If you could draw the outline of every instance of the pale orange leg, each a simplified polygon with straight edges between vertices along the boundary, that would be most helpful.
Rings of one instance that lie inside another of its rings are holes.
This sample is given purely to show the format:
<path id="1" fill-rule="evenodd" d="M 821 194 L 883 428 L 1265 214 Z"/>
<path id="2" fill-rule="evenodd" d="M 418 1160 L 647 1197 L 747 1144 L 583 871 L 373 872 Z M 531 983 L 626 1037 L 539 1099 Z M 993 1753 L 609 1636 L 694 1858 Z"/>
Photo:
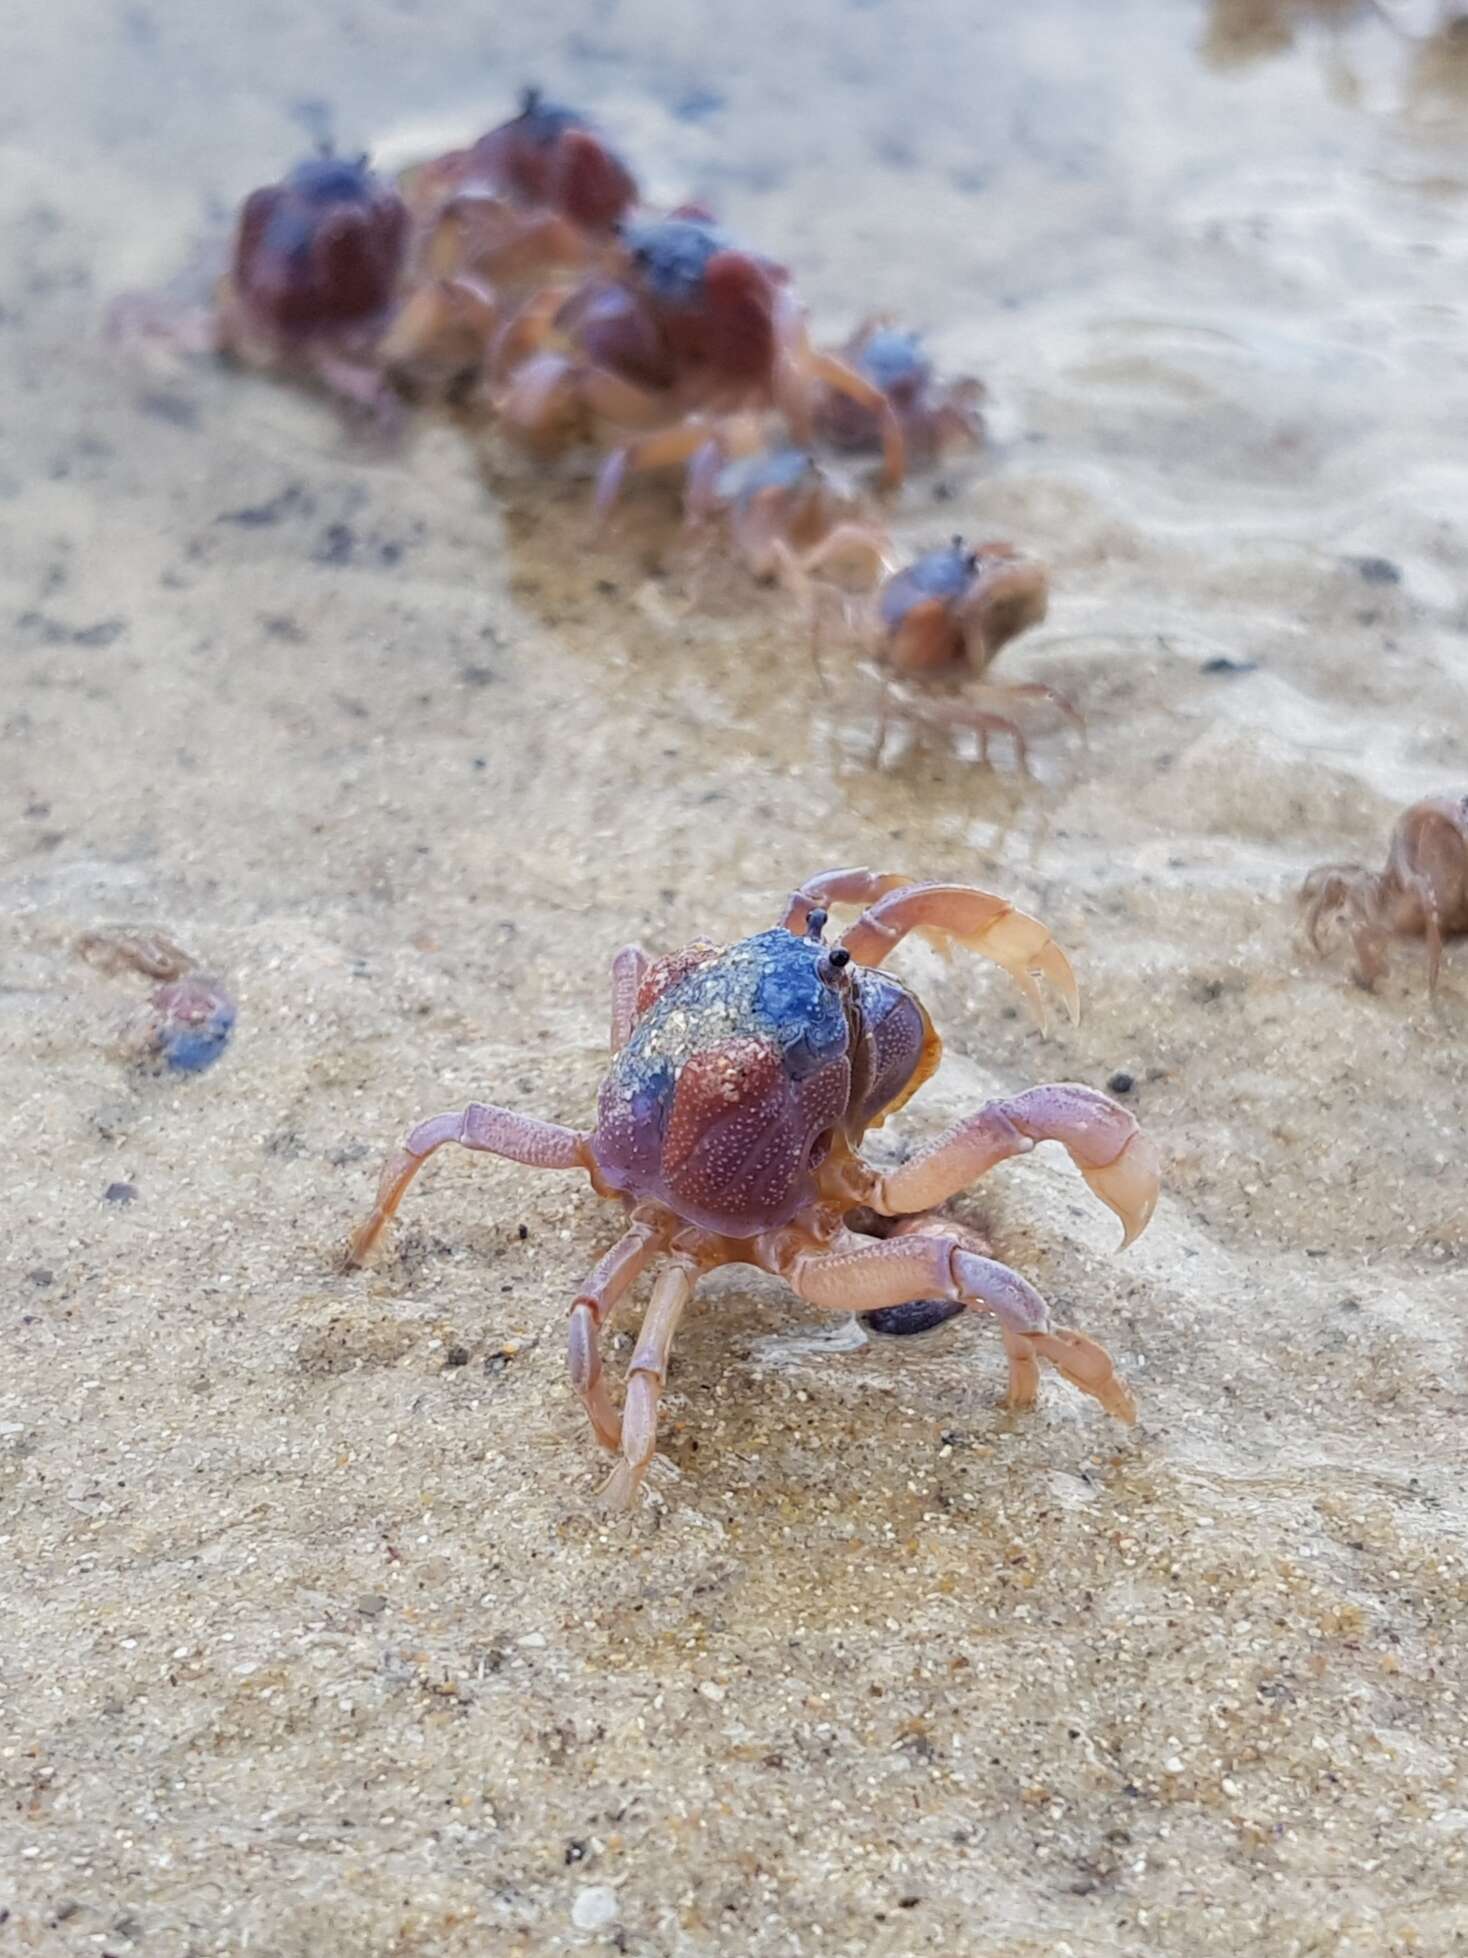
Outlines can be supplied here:
<path id="1" fill-rule="evenodd" d="M 655 1454 L 659 1404 L 666 1379 L 673 1340 L 684 1312 L 693 1295 L 696 1272 L 691 1263 L 682 1260 L 669 1264 L 658 1276 L 629 1367 L 620 1427 L 619 1458 L 601 1491 L 601 1499 L 607 1507 L 621 1511 L 632 1505 Z"/>
<path id="2" fill-rule="evenodd" d="M 883 456 L 882 483 L 889 488 L 900 487 L 906 472 L 906 442 L 900 420 L 890 399 L 845 361 L 830 353 L 814 352 L 810 359 L 811 378 L 844 395 L 877 417 L 881 433 Z"/>
<path id="3" fill-rule="evenodd" d="M 1045 1359 L 1116 1418 L 1129 1423 L 1135 1419 L 1135 1407 L 1103 1347 L 1071 1329 L 1051 1328 L 1046 1302 L 1026 1280 L 1006 1266 L 969 1250 L 956 1233 L 941 1233 L 936 1227 L 875 1242 L 848 1234 L 829 1249 L 796 1247 L 777 1261 L 779 1270 L 799 1296 L 820 1308 L 858 1313 L 927 1298 L 957 1299 L 972 1309 L 992 1311 L 1007 1333 L 1013 1386 L 1021 1406 L 1035 1354 Z"/>
<path id="4" fill-rule="evenodd" d="M 966 696 L 945 694 L 931 697 L 916 695 L 903 688 L 892 686 L 887 689 L 886 700 L 889 711 L 913 724 L 932 728 L 946 734 L 965 728 L 979 736 L 981 766 L 989 766 L 989 741 L 993 735 L 1003 735 L 1013 742 L 1017 771 L 1024 776 L 1029 773 L 1028 743 L 1020 725 L 1009 716 L 978 706 Z"/>
<path id="5" fill-rule="evenodd" d="M 77 941 L 76 950 L 88 963 L 111 974 L 132 969 L 145 976 L 164 981 L 179 979 L 195 969 L 196 961 L 156 929 L 115 928 L 84 933 Z"/>
<path id="6" fill-rule="evenodd" d="M 1154 1210 L 1160 1185 L 1160 1159 L 1156 1146 L 1140 1129 L 1133 1116 L 1111 1098 L 1082 1084 L 1055 1082 L 985 1105 L 897 1168 L 877 1174 L 874 1183 L 860 1189 L 860 1200 L 883 1216 L 930 1211 L 1012 1157 L 1030 1152 L 1041 1141 L 1058 1141 L 1067 1150 L 1093 1192 L 1120 1218 L 1124 1231 L 1123 1248 L 1143 1232 Z"/>
<path id="7" fill-rule="evenodd" d="M 598 475 L 596 497 L 597 516 L 604 519 L 617 501 L 628 475 L 689 464 L 717 437 L 708 424 L 700 420 L 691 420 L 618 447 L 609 454 Z"/>
<path id="8" fill-rule="evenodd" d="M 604 1378 L 599 1334 L 618 1302 L 662 1248 L 663 1232 L 657 1225 L 636 1217 L 626 1233 L 602 1258 L 573 1300 L 568 1330 L 568 1370 L 572 1385 L 583 1403 L 599 1444 L 611 1453 L 617 1451 L 621 1438 L 621 1419 L 611 1401 Z"/>
<path id="9" fill-rule="evenodd" d="M 347 1255 L 348 1265 L 362 1265 L 400 1204 L 408 1186 L 432 1152 L 449 1143 L 492 1154 L 529 1166 L 544 1169 L 593 1169 L 588 1133 L 545 1122 L 491 1105 L 471 1104 L 467 1108 L 433 1117 L 417 1125 L 383 1167 L 373 1211 L 351 1239 Z"/>
<path id="10" fill-rule="evenodd" d="M 786 419 L 798 444 L 810 447 L 814 433 L 813 401 L 821 383 L 848 397 L 877 417 L 882 430 L 883 462 L 882 480 L 889 487 L 900 486 L 906 471 L 905 440 L 899 420 L 888 397 L 839 356 L 814 350 L 810 345 L 805 320 L 797 301 L 786 289 L 777 295 L 775 321 L 776 353 L 773 376 L 773 393 L 776 407 Z"/>
<path id="11" fill-rule="evenodd" d="M 549 345 L 558 315 L 566 303 L 566 294 L 563 288 L 551 286 L 535 294 L 502 324 L 492 339 L 487 367 L 490 378 L 497 385 L 505 384 L 526 360 L 541 353 L 553 351 Z"/>
<path id="12" fill-rule="evenodd" d="M 894 572 L 896 564 L 892 542 L 888 534 L 876 525 L 847 520 L 838 524 L 800 559 L 806 574 L 819 574 L 829 563 L 858 562 L 863 566 L 862 584 L 869 590 Z"/>

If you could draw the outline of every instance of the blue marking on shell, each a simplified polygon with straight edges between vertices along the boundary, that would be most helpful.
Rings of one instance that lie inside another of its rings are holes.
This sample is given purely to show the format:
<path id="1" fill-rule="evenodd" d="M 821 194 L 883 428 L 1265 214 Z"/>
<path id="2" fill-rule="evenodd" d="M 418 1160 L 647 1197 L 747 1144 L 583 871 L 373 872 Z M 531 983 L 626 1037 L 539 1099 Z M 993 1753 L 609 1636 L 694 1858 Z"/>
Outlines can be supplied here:
<path id="1" fill-rule="evenodd" d="M 917 603 L 936 598 L 947 602 L 960 598 L 974 576 L 974 557 L 960 541 L 925 553 L 888 581 L 883 590 L 880 607 L 885 624 L 896 626 Z"/>
<path id="2" fill-rule="evenodd" d="M 754 1013 L 781 1048 L 787 1074 L 796 1081 L 843 1053 L 849 1033 L 840 995 L 819 976 L 818 965 L 825 948 L 778 927 L 742 944 L 756 949 L 764 968 L 752 1001 Z"/>
<path id="3" fill-rule="evenodd" d="M 236 1020 L 236 1012 L 232 1004 L 221 1002 L 205 1020 L 161 1027 L 158 1037 L 158 1052 L 168 1068 L 176 1071 L 192 1073 L 204 1071 L 218 1059 L 228 1042 Z"/>
<path id="4" fill-rule="evenodd" d="M 931 364 L 923 348 L 920 336 L 910 331 L 889 327 L 878 329 L 867 339 L 858 356 L 858 369 L 885 392 L 900 387 L 914 388 L 925 382 L 931 375 Z"/>
<path id="5" fill-rule="evenodd" d="M 290 190 L 312 204 L 323 207 L 342 202 L 365 201 L 370 199 L 374 187 L 372 174 L 364 158 L 321 156 L 306 160 L 292 170 L 287 180 Z"/>
<path id="6" fill-rule="evenodd" d="M 698 296 L 710 258 L 731 248 L 731 240 L 720 228 L 702 219 L 672 218 L 644 222 L 628 222 L 621 233 L 649 286 L 657 297 L 675 303 L 686 303 Z"/>

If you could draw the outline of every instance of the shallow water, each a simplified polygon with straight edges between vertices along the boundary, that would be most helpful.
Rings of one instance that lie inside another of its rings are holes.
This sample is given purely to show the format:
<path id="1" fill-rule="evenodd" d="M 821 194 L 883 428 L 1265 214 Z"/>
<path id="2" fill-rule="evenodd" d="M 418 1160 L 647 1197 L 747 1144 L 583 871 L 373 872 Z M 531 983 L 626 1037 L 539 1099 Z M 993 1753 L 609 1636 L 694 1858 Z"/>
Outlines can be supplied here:
<path id="1" fill-rule="evenodd" d="M 12 3 L 0 25 L 0 592 L 7 953 L 0 993 L 10 1194 L 0 1412 L 0 1910 L 20 1951 L 829 1953 L 1444 1952 L 1468 1943 L 1464 1483 L 1468 948 L 1450 953 L 1436 1009 L 1409 944 L 1374 997 L 1300 947 L 1290 893 L 1318 859 L 1379 856 L 1403 802 L 1468 784 L 1468 339 L 1468 43 L 1410 40 L 1372 7 L 972 6 L 671 8 L 250 8 Z M 1052 564 L 1052 618 L 1003 662 L 1074 697 L 1089 729 L 1039 739 L 1036 782 L 930 745 L 870 766 L 868 694 L 820 690 L 785 606 L 736 582 L 691 588 L 653 498 L 609 557 L 587 549 L 583 494 L 432 428 L 395 460 L 362 454 L 318 401 L 203 364 L 129 369 L 97 331 L 107 300 L 207 263 L 236 200 L 330 125 L 343 143 L 405 156 L 494 121 L 528 75 L 597 112 L 626 143 L 658 200 L 698 194 L 798 271 L 822 333 L 891 305 L 992 388 L 992 446 L 905 491 L 901 538 L 1007 534 Z M 1143 1418 L 1124 1434 L 1050 1378 L 1035 1417 L 1002 1414 L 999 1342 L 978 1322 L 907 1349 L 861 1348 L 763 1279 L 721 1276 L 677 1348 L 660 1505 L 613 1523 L 594 1510 L 592 1450 L 562 1373 L 563 1307 L 613 1221 L 579 1185 L 467 1160 L 434 1165 L 378 1270 L 345 1278 L 332 1265 L 384 1149 L 416 1114 L 481 1095 L 583 1122 L 603 1066 L 605 965 L 617 945 L 754 930 L 801 875 L 846 860 L 985 882 L 1041 914 L 1078 964 L 1085 1018 L 1040 1042 L 996 972 L 911 955 L 949 1055 L 900 1128 L 919 1139 L 992 1092 L 1125 1070 L 1168 1167 L 1158 1220 L 1128 1255 L 1063 1158 L 1006 1167 L 961 1208 L 1135 1383 Z M 143 992 L 76 959 L 77 933 L 116 918 L 160 923 L 237 990 L 233 1048 L 198 1079 L 137 1077 L 108 1044 Z"/>

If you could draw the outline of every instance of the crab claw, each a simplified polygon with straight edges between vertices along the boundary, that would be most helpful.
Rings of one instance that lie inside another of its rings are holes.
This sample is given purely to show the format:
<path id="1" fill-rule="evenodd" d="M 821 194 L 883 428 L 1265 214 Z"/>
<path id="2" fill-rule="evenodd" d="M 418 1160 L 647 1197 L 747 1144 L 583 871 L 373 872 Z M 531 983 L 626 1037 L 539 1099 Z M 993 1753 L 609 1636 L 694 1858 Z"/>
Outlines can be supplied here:
<path id="1" fill-rule="evenodd" d="M 1161 1175 L 1161 1156 L 1156 1144 L 1138 1128 L 1111 1163 L 1096 1167 L 1081 1165 L 1084 1178 L 1092 1190 L 1120 1219 L 1124 1233 L 1120 1249 L 1126 1249 L 1146 1228 L 1154 1212 L 1160 1191 Z"/>
<path id="2" fill-rule="evenodd" d="M 1053 1083 L 1035 1087 L 979 1113 L 971 1125 L 976 1136 L 1017 1132 L 1029 1144 L 1056 1140 L 1067 1150 L 1093 1192 L 1118 1216 L 1124 1229 L 1123 1249 L 1142 1233 L 1152 1216 L 1160 1190 L 1160 1156 L 1155 1144 L 1141 1131 L 1132 1115 L 1107 1095 L 1080 1083 Z M 1004 1152 L 1011 1154 L 1024 1144 L 1010 1143 Z M 1000 1159 L 989 1144 L 989 1160 Z M 985 1168 L 989 1162 L 975 1158 Z"/>
<path id="3" fill-rule="evenodd" d="M 1072 1025 L 1080 1019 L 1078 986 L 1070 962 L 1042 922 L 988 893 L 963 887 L 929 887 L 945 900 L 930 923 L 926 920 L 918 929 L 940 950 L 951 956 L 955 942 L 987 958 L 1005 970 L 1026 998 L 1043 1033 L 1047 1027 L 1045 1000 L 1036 979 L 1044 976 L 1060 994 Z"/>
<path id="4" fill-rule="evenodd" d="M 963 885 L 927 884 L 893 890 L 881 897 L 841 939 L 859 963 L 877 966 L 909 932 L 916 931 L 949 956 L 956 942 L 996 963 L 1006 970 L 1029 1002 L 1042 1032 L 1046 1029 L 1044 997 L 1037 981 L 1041 976 L 1055 986 L 1073 1023 L 1079 1019 L 1079 992 L 1070 962 L 1042 923 L 994 894 Z M 860 872 L 874 884 L 885 881 Z"/>

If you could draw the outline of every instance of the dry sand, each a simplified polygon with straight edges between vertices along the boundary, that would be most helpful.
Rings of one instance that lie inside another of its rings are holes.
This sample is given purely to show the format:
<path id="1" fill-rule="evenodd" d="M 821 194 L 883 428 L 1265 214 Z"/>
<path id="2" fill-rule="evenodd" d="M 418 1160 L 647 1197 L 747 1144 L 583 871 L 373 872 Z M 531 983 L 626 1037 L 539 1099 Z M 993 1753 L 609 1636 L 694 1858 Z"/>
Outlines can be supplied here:
<path id="1" fill-rule="evenodd" d="M 69 1954 L 788 1954 L 1443 1953 L 1468 1946 L 1465 1048 L 1468 948 L 1451 953 L 1436 1011 L 1410 945 L 1374 997 L 1301 951 L 1289 897 L 1314 860 L 1379 853 L 1405 801 L 1466 783 L 1468 50 L 1414 50 L 1369 9 L 1228 9 L 1135 5 L 745 7 L 734 41 L 716 7 L 255 6 L 11 0 L 0 28 L 0 247 L 5 1367 L 0 1382 L 0 1951 Z M 246 190 L 293 156 L 321 99 L 343 140 L 409 148 L 490 122 L 530 74 L 605 115 L 665 197 L 706 192 L 734 226 L 798 265 L 823 332 L 891 303 L 994 388 L 994 447 L 907 491 L 897 521 L 910 546 L 964 530 L 1017 537 L 1053 564 L 1053 618 L 1004 663 L 1077 699 L 1091 737 L 1046 736 L 1033 783 L 930 746 L 869 767 L 866 695 L 822 696 L 782 602 L 730 582 L 694 603 L 653 505 L 609 558 L 586 552 L 581 487 L 542 484 L 434 429 L 394 461 L 362 455 L 317 401 L 201 364 L 139 379 L 98 343 L 106 300 L 168 279 Z M 1051 1378 L 1033 1419 L 1002 1413 L 999 1341 L 979 1320 L 914 1351 L 859 1349 L 765 1280 L 721 1278 L 678 1343 L 662 1503 L 621 1521 L 595 1510 L 593 1450 L 562 1370 L 564 1304 L 616 1223 L 580 1184 L 463 1157 L 434 1165 L 376 1272 L 333 1268 L 384 1150 L 417 1115 L 479 1095 L 583 1122 L 604 1064 L 605 966 L 616 945 L 758 929 L 802 874 L 860 860 L 989 883 L 1041 913 L 1078 963 L 1085 1019 L 1042 1044 L 994 970 L 908 959 L 950 1044 L 944 1071 L 901 1119 L 911 1141 L 992 1092 L 1128 1070 L 1168 1178 L 1155 1226 L 1130 1254 L 1058 1151 L 1006 1168 L 960 1206 L 1135 1382 L 1143 1417 L 1127 1434 Z M 109 1044 L 143 990 L 78 962 L 75 934 L 116 918 L 159 922 L 235 983 L 242 1017 L 230 1053 L 200 1078 L 139 1078 Z"/>

